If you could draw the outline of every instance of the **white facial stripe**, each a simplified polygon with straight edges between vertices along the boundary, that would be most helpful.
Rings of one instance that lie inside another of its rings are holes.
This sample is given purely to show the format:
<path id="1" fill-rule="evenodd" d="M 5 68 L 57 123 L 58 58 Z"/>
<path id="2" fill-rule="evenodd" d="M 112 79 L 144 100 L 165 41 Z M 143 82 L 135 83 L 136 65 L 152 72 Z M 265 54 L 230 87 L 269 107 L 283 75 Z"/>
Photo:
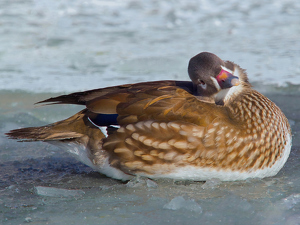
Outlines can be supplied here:
<path id="1" fill-rule="evenodd" d="M 229 69 L 223 66 L 221 66 L 222 69 L 232 74 L 234 74 L 232 73 L 234 72 Z"/>
<path id="2" fill-rule="evenodd" d="M 240 78 L 241 71 L 239 67 L 235 66 L 234 67 L 234 74 L 232 75 L 239 77 Z"/>
<path id="3" fill-rule="evenodd" d="M 210 77 L 214 84 L 217 89 L 217 90 L 221 90 L 221 88 L 218 82 L 214 77 Z"/>

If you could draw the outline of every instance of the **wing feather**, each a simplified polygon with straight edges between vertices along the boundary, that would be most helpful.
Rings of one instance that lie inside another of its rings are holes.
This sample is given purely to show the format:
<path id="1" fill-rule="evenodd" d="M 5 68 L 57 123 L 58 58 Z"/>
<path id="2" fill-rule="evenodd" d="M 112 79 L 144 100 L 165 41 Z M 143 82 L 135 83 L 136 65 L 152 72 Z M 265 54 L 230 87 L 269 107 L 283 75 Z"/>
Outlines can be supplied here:
<path id="1" fill-rule="evenodd" d="M 97 89 L 81 92 L 77 92 L 66 95 L 62 95 L 57 97 L 53 97 L 36 103 L 37 104 L 43 103 L 52 104 L 75 104 L 84 105 L 88 102 L 96 99 L 103 98 L 110 96 L 111 99 L 118 100 L 114 97 L 119 97 L 123 94 L 130 93 L 135 93 L 141 91 L 143 92 L 144 90 L 151 89 L 154 87 L 173 86 L 181 86 L 186 89 L 192 91 L 192 87 L 191 82 L 183 81 L 178 81 L 166 80 L 164 81 L 144 82 L 133 84 L 128 84 Z"/>
<path id="2" fill-rule="evenodd" d="M 147 120 L 168 121 L 180 121 L 192 123 L 201 126 L 206 126 L 212 122 L 215 118 L 220 117 L 224 118 L 227 111 L 223 106 L 201 101 L 195 96 L 180 88 L 170 86 L 159 89 L 160 88 L 155 88 L 142 92 L 135 93 L 128 96 L 127 101 L 117 105 L 117 112 L 119 115 L 118 121 L 120 125 L 127 125 L 126 118 L 127 117 L 134 115 L 136 116 L 136 122 Z M 131 119 L 130 122 L 134 122 Z"/>

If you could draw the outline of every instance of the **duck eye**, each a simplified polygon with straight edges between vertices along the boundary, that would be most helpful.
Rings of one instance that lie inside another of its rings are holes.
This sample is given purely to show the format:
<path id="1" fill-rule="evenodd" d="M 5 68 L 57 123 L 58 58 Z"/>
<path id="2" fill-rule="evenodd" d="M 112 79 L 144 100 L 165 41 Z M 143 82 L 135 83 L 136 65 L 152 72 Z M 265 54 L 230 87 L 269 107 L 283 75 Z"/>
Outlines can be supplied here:
<path id="1" fill-rule="evenodd" d="M 200 83 L 203 85 L 205 85 L 205 82 L 202 80 L 200 80 Z"/>

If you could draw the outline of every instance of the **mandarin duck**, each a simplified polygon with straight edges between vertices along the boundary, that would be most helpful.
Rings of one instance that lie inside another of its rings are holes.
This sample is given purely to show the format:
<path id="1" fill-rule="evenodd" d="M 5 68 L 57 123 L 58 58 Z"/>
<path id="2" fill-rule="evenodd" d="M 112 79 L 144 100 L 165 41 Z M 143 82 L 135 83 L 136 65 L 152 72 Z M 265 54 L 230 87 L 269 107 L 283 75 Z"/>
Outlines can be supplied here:
<path id="1" fill-rule="evenodd" d="M 191 81 L 173 81 L 169 80 L 122 85 L 69 94 L 47 99 L 37 103 L 56 104 L 77 104 L 86 106 L 83 110 L 67 119 L 46 126 L 23 128 L 10 131 L 7 135 L 11 138 L 16 139 L 34 141 L 43 141 L 61 146 L 82 162 L 103 174 L 109 177 L 122 180 L 129 180 L 136 176 L 141 176 L 154 179 L 159 178 L 169 178 L 177 180 L 189 180 L 202 181 L 214 178 L 226 181 L 243 180 L 249 178 L 262 178 L 276 175 L 286 162 L 291 149 L 291 130 L 287 119 L 280 109 L 270 100 L 252 88 L 248 80 L 246 72 L 235 63 L 221 60 L 218 56 L 207 52 L 203 52 L 191 58 L 188 68 L 188 73 Z"/>

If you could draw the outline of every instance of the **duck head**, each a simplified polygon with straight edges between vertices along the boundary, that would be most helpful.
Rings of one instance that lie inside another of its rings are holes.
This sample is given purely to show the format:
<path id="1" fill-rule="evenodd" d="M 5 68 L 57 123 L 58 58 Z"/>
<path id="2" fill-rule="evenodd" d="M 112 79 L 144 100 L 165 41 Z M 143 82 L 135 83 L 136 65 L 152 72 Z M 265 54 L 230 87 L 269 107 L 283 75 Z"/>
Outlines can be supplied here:
<path id="1" fill-rule="evenodd" d="M 242 83 L 248 83 L 248 79 L 246 74 L 244 70 L 240 68 L 237 64 L 229 61 L 224 61 L 214 54 L 207 52 L 202 52 L 191 58 L 189 62 L 188 69 L 189 76 L 193 83 L 195 87 L 196 91 L 196 95 L 203 97 L 207 97 L 215 99 L 219 92 L 223 92 L 227 93 L 230 88 L 238 86 Z"/>
<path id="2" fill-rule="evenodd" d="M 216 55 L 208 52 L 202 52 L 191 58 L 189 62 L 188 70 L 189 76 L 195 86 L 196 84 L 198 94 L 202 96 L 210 96 L 218 92 L 222 89 L 226 89 L 235 86 L 239 85 L 239 77 L 233 75 L 231 68 L 226 68 L 235 66 L 227 62 L 227 64 Z"/>

